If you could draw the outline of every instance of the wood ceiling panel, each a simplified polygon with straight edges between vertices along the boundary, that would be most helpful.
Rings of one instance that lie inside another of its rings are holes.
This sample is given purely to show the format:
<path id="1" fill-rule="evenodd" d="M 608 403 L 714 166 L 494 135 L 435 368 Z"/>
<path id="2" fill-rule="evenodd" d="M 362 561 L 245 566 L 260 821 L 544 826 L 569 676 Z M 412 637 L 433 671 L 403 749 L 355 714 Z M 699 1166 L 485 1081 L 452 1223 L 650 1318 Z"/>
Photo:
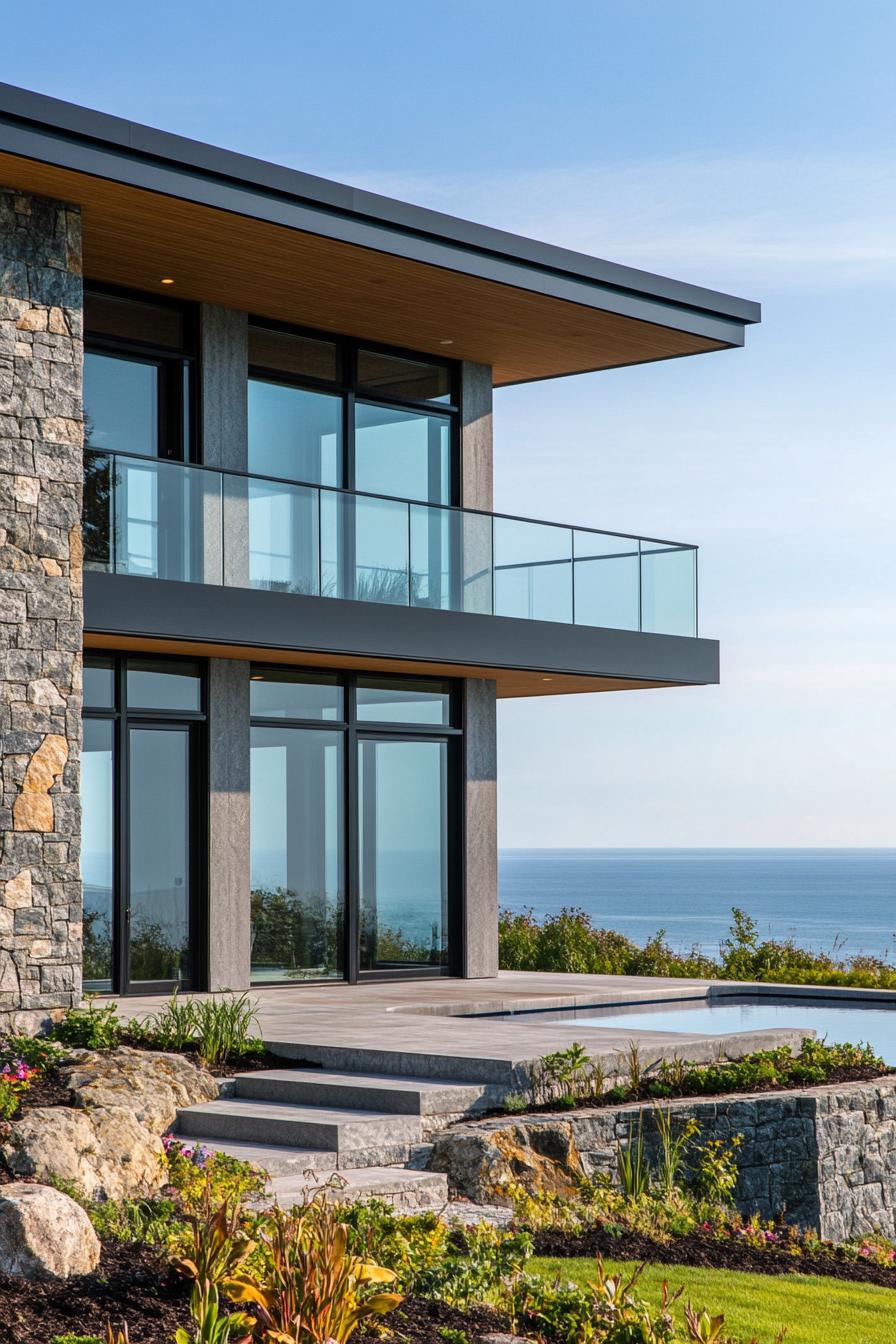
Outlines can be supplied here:
<path id="1" fill-rule="evenodd" d="M 390 672 L 436 677 L 491 679 L 496 681 L 498 698 L 509 698 L 656 688 L 678 684 L 673 682 L 647 681 L 620 678 L 561 675 L 546 676 L 540 673 L 514 669 L 471 667 L 461 665 L 408 660 L 322 654 L 293 650 L 157 638 L 107 635 L 85 631 L 84 648 L 204 657 L 215 657 L 303 667 L 367 671 L 381 674 Z"/>
<path id="2" fill-rule="evenodd" d="M 83 208 L 85 273 L 96 280 L 217 304 L 342 334 L 493 365 L 496 385 L 667 358 L 725 348 L 721 342 L 281 226 L 9 155 L 0 153 L 0 184 L 79 203 Z M 160 286 L 161 276 L 173 276 L 174 286 Z"/>

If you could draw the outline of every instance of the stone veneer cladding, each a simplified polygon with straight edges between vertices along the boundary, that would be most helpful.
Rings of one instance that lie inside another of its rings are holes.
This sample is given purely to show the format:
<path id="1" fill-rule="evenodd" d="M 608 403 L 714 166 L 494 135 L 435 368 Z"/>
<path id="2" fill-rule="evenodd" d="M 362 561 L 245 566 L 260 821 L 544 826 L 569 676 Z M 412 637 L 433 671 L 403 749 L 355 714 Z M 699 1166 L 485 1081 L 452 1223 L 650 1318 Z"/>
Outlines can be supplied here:
<path id="1" fill-rule="evenodd" d="M 28 1029 L 80 998 L 82 897 L 79 864 L 80 834 L 79 760 L 81 736 L 82 570 L 81 515 L 83 334 L 80 213 L 77 207 L 0 188 L 0 1025 Z"/>
<path id="2" fill-rule="evenodd" d="M 738 1176 L 734 1199 L 739 1211 L 818 1229 L 823 1237 L 837 1241 L 878 1231 L 896 1239 L 896 1075 L 868 1082 L 835 1084 L 801 1090 L 656 1103 L 671 1112 L 676 1131 L 691 1117 L 698 1123 L 700 1143 L 742 1136 L 735 1153 Z M 500 1185 L 510 1178 L 534 1187 L 538 1168 L 559 1163 L 560 1188 L 577 1174 L 616 1176 L 618 1148 L 640 1131 L 648 1160 L 655 1165 L 660 1145 L 651 1116 L 656 1107 L 646 1104 L 578 1110 L 570 1113 L 496 1118 L 463 1125 L 437 1135 L 427 1169 L 447 1172 L 453 1189 L 469 1198 L 490 1203 L 500 1196 Z"/>

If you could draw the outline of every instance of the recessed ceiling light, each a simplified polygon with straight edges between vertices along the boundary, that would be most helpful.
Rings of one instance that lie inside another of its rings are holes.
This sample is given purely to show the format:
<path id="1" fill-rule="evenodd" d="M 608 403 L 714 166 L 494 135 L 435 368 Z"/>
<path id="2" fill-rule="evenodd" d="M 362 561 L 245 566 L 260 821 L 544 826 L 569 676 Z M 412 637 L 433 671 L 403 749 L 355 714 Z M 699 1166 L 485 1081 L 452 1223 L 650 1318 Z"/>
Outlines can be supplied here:
<path id="1" fill-rule="evenodd" d="M 174 279 L 170 277 L 162 277 L 161 280 L 161 284 L 166 285 L 174 285 Z"/>
<path id="2" fill-rule="evenodd" d="M 543 682 L 549 682 L 553 681 L 553 677 L 547 676 L 546 676 L 542 678 Z"/>
<path id="3" fill-rule="evenodd" d="M 450 346 L 454 343 L 453 339 L 444 339 L 439 342 L 443 346 Z"/>

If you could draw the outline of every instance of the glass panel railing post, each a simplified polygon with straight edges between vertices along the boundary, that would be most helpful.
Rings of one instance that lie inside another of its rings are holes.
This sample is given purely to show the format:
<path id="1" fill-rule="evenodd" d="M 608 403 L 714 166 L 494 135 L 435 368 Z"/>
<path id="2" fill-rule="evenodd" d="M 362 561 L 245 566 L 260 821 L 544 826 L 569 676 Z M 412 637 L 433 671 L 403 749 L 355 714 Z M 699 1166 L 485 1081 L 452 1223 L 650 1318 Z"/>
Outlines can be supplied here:
<path id="1" fill-rule="evenodd" d="M 644 628 L 643 611 L 643 545 L 639 539 L 637 543 L 638 565 L 638 621 L 637 628 L 639 632 L 643 632 Z"/>

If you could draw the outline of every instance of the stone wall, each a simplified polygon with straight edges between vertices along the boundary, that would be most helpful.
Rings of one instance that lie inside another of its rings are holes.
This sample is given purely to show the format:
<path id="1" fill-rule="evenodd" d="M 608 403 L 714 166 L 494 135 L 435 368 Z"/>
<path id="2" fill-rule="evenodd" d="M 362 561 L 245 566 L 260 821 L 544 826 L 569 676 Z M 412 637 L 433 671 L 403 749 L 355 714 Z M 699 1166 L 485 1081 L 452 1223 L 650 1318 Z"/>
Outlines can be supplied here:
<path id="1" fill-rule="evenodd" d="M 837 1241 L 877 1230 L 896 1239 L 896 1077 L 865 1083 L 842 1084 L 790 1092 L 724 1097 L 710 1100 L 670 1102 L 676 1128 L 692 1117 L 698 1122 L 701 1141 L 744 1136 L 736 1154 L 739 1174 L 735 1197 L 739 1210 L 819 1229 L 822 1236 Z M 648 1156 L 654 1159 L 658 1142 L 649 1107 L 626 1106 L 529 1117 L 501 1118 L 465 1124 L 438 1136 L 428 1160 L 429 1169 L 447 1172 L 451 1186 L 463 1196 L 485 1203 L 506 1202 L 501 1188 L 511 1181 L 557 1193 L 574 1194 L 576 1179 L 604 1172 L 615 1176 L 617 1145 L 627 1143 L 640 1122 Z"/>
<path id="2" fill-rule="evenodd" d="M 82 563 L 81 539 L 83 342 L 80 219 L 78 208 L 0 188 L 0 1026 L 32 1027 L 80 997 L 81 929 L 79 754 L 81 733 Z"/>

